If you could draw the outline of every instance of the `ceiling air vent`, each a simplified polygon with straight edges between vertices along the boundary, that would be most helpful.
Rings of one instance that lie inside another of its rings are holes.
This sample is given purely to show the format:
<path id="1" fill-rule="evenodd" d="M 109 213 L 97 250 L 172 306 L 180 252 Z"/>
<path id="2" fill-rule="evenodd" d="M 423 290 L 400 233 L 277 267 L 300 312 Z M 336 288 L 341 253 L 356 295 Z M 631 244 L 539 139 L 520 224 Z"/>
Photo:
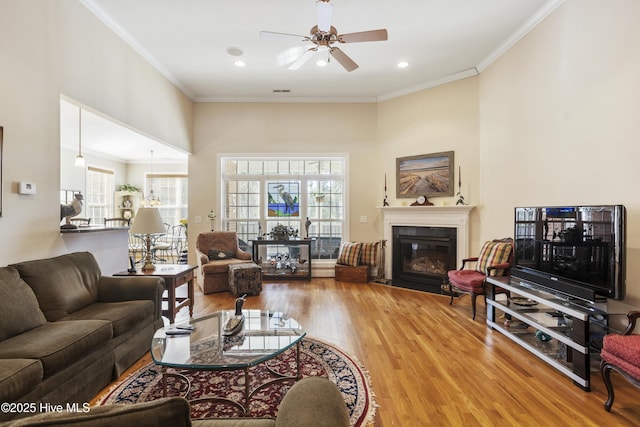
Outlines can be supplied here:
<path id="1" fill-rule="evenodd" d="M 289 93 L 292 91 L 289 89 L 273 89 L 273 93 Z"/>

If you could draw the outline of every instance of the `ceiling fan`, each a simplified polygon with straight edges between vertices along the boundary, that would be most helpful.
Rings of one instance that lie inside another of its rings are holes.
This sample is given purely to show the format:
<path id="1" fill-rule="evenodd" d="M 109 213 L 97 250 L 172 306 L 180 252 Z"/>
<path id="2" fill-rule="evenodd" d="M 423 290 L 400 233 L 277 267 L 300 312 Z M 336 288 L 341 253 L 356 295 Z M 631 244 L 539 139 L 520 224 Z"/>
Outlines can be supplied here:
<path id="1" fill-rule="evenodd" d="M 333 6 L 328 0 L 317 0 L 317 20 L 318 24 L 312 27 L 309 36 L 305 36 L 292 34 L 264 31 L 260 32 L 261 37 L 280 37 L 295 38 L 304 42 L 310 41 L 313 45 L 300 56 L 292 62 L 288 68 L 291 70 L 297 70 L 311 57 L 316 53 L 320 51 L 328 51 L 330 55 L 334 58 L 349 72 L 359 68 L 358 64 L 354 61 L 339 48 L 333 45 L 336 44 L 387 40 L 388 36 L 386 29 L 373 30 L 367 31 L 344 34 L 338 34 L 336 28 L 331 25 Z"/>

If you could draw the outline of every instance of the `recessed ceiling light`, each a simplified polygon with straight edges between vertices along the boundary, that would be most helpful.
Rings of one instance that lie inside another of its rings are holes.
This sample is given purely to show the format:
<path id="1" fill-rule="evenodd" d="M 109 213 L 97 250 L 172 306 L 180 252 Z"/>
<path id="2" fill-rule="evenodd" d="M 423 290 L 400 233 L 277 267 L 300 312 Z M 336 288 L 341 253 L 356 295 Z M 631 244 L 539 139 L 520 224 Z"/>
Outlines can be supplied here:
<path id="1" fill-rule="evenodd" d="M 406 61 L 402 61 L 397 64 L 398 69 L 399 68 L 405 68 L 409 66 L 409 63 Z"/>
<path id="2" fill-rule="evenodd" d="M 326 60 L 318 60 L 316 63 L 317 66 L 326 66 L 328 64 Z"/>
<path id="3" fill-rule="evenodd" d="M 235 62 L 234 60 L 234 65 L 237 67 L 245 67 L 246 63 L 244 61 L 240 60 L 236 60 Z"/>
<path id="4" fill-rule="evenodd" d="M 241 56 L 243 55 L 243 51 L 239 48 L 235 47 L 231 47 L 227 49 L 227 53 L 232 56 Z"/>

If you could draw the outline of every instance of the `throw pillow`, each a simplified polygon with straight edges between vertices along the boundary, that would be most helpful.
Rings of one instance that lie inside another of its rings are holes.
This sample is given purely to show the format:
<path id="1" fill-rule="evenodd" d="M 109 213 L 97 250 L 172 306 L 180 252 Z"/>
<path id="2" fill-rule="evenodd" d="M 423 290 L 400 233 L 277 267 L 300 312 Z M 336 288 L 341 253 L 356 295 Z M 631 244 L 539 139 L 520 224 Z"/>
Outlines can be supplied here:
<path id="1" fill-rule="evenodd" d="M 487 241 L 483 246 L 477 262 L 476 270 L 484 274 L 486 274 L 488 267 L 509 262 L 512 249 L 512 244 L 505 242 L 491 241 Z M 504 270 L 500 269 L 491 271 L 491 276 L 500 276 L 504 275 Z"/>
<path id="2" fill-rule="evenodd" d="M 377 266 L 377 256 L 378 252 L 379 242 L 374 242 L 370 243 L 363 243 L 361 244 L 359 265 Z"/>
<path id="3" fill-rule="evenodd" d="M 233 251 L 225 251 L 217 249 L 210 249 L 208 252 L 208 256 L 210 261 L 213 260 L 221 260 L 231 258 L 233 257 L 234 253 Z"/>
<path id="4" fill-rule="evenodd" d="M 2 267 L 0 271 L 0 341 L 35 328 L 46 323 L 46 319 L 39 306 L 38 301 L 32 289 L 25 281 L 21 279 L 17 270 L 11 267 Z"/>
<path id="5" fill-rule="evenodd" d="M 337 260 L 337 264 L 347 265 L 352 266 L 358 266 L 359 261 L 360 257 L 361 243 L 347 242 L 341 243 Z"/>

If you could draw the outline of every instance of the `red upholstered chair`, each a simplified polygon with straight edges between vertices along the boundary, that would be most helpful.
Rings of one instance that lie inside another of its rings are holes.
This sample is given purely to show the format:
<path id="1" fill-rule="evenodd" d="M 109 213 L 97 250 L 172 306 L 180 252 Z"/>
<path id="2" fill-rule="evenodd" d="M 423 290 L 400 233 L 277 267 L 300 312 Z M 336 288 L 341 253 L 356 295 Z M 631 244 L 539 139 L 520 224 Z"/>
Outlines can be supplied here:
<path id="1" fill-rule="evenodd" d="M 614 398 L 614 392 L 610 377 L 611 370 L 615 370 L 636 387 L 640 387 L 640 335 L 636 334 L 632 334 L 636 324 L 636 320 L 640 317 L 640 311 L 632 311 L 627 313 L 628 325 L 626 329 L 620 334 L 609 334 L 604 337 L 603 342 L 603 347 L 601 351 L 601 360 L 600 371 L 608 392 L 608 398 L 604 405 L 605 410 L 609 412 L 613 404 Z"/>
<path id="2" fill-rule="evenodd" d="M 450 296 L 450 305 L 452 305 L 454 297 L 457 293 L 471 294 L 472 315 L 472 319 L 475 319 L 476 313 L 476 299 L 478 295 L 484 295 L 486 304 L 486 290 L 487 286 L 486 281 L 486 276 L 504 276 L 509 275 L 513 260 L 513 239 L 509 238 L 486 241 L 482 248 L 480 255 L 476 257 L 463 259 L 461 268 L 458 270 L 451 270 L 447 272 L 448 284 L 448 289 Z M 475 262 L 475 269 L 465 269 L 466 264 L 471 262 Z M 506 291 L 496 287 L 496 293 L 505 293 Z"/>

